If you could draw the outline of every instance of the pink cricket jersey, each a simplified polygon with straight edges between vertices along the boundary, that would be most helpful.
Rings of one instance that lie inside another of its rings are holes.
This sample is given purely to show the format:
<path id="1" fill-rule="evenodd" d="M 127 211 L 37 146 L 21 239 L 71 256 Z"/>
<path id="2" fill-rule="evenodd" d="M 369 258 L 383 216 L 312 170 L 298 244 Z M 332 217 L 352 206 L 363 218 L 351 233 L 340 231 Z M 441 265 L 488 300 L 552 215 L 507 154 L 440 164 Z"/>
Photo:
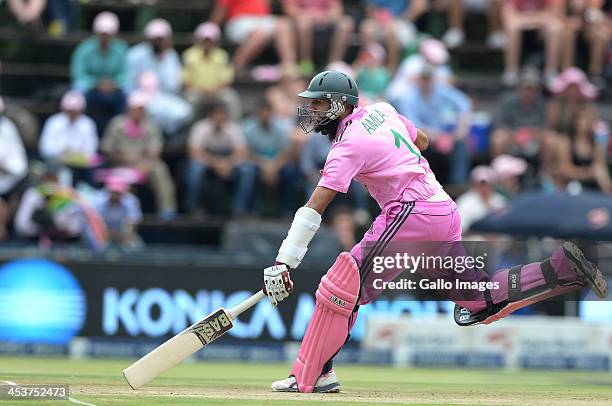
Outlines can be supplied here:
<path id="1" fill-rule="evenodd" d="M 353 113 L 343 119 L 339 125 L 335 140 L 329 153 L 318 185 L 343 193 L 347 192 L 352 179 L 363 184 L 382 209 L 389 202 L 425 201 L 429 200 L 442 201 L 450 200 L 437 180 L 428 163 L 414 143 L 417 135 L 417 130 L 413 123 L 401 115 L 388 103 L 377 103 L 361 107 L 356 107 Z"/>

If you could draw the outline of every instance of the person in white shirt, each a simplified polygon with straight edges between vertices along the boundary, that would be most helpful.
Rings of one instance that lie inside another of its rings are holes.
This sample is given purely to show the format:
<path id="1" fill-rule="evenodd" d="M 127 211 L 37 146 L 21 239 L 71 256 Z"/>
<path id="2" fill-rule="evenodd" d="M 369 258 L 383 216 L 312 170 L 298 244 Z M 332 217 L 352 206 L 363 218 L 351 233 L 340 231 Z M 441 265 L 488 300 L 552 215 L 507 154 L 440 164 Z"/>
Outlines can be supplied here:
<path id="1" fill-rule="evenodd" d="M 28 172 L 28 164 L 25 149 L 17 128 L 9 118 L 4 116 L 4 102 L 0 96 L 0 151 L 3 151 L 0 155 L 0 240 L 6 239 L 6 226 L 9 220 L 12 208 L 16 203 L 21 186 Z"/>
<path id="2" fill-rule="evenodd" d="M 506 206 L 507 202 L 506 198 L 494 190 L 494 184 L 497 179 L 497 173 L 492 167 L 481 165 L 473 169 L 470 176 L 472 184 L 471 188 L 459 197 L 456 201 L 461 218 L 462 233 L 468 232 L 472 224 L 481 219 L 491 212 L 502 209 Z"/>
<path id="3" fill-rule="evenodd" d="M 99 140 L 96 127 L 94 121 L 83 113 L 86 107 L 85 97 L 79 91 L 69 91 L 62 98 L 60 103 L 61 111 L 48 118 L 44 125 L 39 145 L 39 153 L 47 162 L 56 162 L 71 169 L 74 184 L 81 180 L 91 184 L 91 169 L 96 163 Z"/>

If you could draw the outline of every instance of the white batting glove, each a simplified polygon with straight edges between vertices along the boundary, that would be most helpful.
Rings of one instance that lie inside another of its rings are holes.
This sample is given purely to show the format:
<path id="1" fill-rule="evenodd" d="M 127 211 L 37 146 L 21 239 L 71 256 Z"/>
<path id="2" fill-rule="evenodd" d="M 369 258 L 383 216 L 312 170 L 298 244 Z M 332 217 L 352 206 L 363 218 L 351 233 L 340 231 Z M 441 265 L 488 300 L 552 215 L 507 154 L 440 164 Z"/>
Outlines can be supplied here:
<path id="1" fill-rule="evenodd" d="M 289 296 L 293 289 L 293 283 L 289 276 L 289 267 L 284 264 L 279 264 L 264 269 L 264 291 L 273 306 L 275 306 Z"/>

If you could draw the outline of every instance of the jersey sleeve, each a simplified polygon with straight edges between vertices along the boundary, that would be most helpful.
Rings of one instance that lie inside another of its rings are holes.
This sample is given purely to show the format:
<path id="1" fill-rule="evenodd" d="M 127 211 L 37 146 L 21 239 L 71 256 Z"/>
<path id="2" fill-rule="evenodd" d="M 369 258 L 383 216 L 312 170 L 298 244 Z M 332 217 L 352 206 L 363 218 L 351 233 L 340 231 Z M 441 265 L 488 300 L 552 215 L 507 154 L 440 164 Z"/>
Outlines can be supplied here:
<path id="1" fill-rule="evenodd" d="M 413 122 L 407 119 L 407 118 L 402 115 L 398 113 L 398 115 L 400 119 L 404 124 L 405 125 L 411 140 L 414 142 L 416 140 L 417 136 L 417 131 L 416 127 Z"/>
<path id="2" fill-rule="evenodd" d="M 359 172 L 365 164 L 364 157 L 359 152 L 356 146 L 348 140 L 337 143 L 333 146 L 327 157 L 318 186 L 325 187 L 343 193 L 347 193 L 352 180 Z"/>

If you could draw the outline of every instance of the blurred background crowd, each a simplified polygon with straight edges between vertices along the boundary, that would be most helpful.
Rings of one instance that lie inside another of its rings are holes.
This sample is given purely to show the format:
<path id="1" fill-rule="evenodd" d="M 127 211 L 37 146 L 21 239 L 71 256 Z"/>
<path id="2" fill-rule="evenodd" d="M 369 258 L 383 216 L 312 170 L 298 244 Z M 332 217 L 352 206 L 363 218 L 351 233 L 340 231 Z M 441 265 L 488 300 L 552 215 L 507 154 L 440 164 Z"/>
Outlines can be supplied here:
<path id="1" fill-rule="evenodd" d="M 431 144 L 425 155 L 441 183 L 458 202 L 466 234 L 472 223 L 527 190 L 611 193 L 609 121 L 612 116 L 608 83 L 612 78 L 612 1 L 608 0 L 207 0 L 80 1 L 74 0 L 0 0 L 0 239 L 16 244 L 36 243 L 43 247 L 56 243 L 77 242 L 98 250 L 113 246 L 135 251 L 148 242 L 178 242 L 185 227 L 256 218 L 288 221 L 315 185 L 331 144 L 320 134 L 303 134 L 296 121 L 297 94 L 320 69 L 337 69 L 353 76 L 359 85 L 361 103 L 388 102 L 430 136 Z M 333 207 L 328 218 L 342 247 L 350 248 L 378 209 L 364 189 L 356 183 Z"/>

